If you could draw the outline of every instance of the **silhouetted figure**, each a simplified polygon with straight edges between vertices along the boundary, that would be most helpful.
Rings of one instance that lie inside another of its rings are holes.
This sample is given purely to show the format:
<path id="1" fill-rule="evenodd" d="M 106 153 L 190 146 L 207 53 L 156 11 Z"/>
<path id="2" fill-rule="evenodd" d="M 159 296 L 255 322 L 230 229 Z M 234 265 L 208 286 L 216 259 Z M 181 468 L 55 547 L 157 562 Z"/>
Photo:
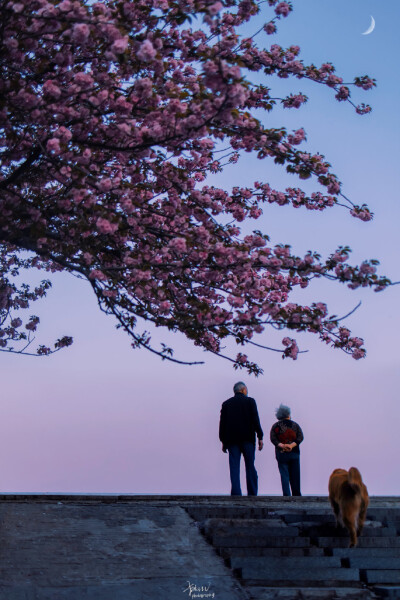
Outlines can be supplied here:
<path id="1" fill-rule="evenodd" d="M 257 433 L 259 450 L 263 449 L 263 432 L 261 427 L 256 403 L 254 399 L 249 397 L 246 385 L 241 381 L 234 385 L 235 396 L 223 402 L 220 415 L 219 434 L 223 452 L 229 451 L 229 462 L 231 485 L 231 495 L 242 495 L 240 483 L 240 464 L 241 454 L 243 454 L 245 463 L 247 490 L 249 496 L 256 496 L 258 491 L 258 476 L 254 465 L 256 436 Z"/>
<path id="2" fill-rule="evenodd" d="M 289 407 L 282 404 L 276 411 L 277 422 L 271 427 L 270 438 L 275 447 L 275 453 L 281 478 L 282 490 L 284 496 L 301 496 L 300 487 L 300 454 L 299 445 L 304 439 L 303 433 L 300 426 L 295 422 L 291 420 L 291 415 Z"/>

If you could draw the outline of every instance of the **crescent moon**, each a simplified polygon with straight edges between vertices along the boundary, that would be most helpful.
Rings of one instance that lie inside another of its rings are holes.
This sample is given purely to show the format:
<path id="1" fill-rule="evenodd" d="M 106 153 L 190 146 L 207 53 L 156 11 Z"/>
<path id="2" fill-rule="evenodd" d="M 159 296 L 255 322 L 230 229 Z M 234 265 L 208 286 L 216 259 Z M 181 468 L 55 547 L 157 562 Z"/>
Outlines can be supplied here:
<path id="1" fill-rule="evenodd" d="M 371 22 L 370 26 L 366 31 L 362 33 L 362 35 L 366 35 L 371 34 L 375 27 L 375 21 L 372 15 L 371 17 Z"/>

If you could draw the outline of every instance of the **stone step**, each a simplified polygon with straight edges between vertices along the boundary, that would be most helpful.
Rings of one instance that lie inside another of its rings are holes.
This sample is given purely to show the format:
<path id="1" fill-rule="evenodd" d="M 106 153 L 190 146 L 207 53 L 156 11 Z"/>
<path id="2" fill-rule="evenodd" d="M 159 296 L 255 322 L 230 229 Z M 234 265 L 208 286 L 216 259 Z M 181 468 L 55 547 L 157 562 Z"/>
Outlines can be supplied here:
<path id="1" fill-rule="evenodd" d="M 261 507 L 257 508 L 237 507 L 206 507 L 191 507 L 187 509 L 189 515 L 196 520 L 201 521 L 211 518 L 233 518 L 237 519 L 244 518 L 276 518 L 276 514 L 273 509 Z"/>
<path id="2" fill-rule="evenodd" d="M 286 523 L 291 524 L 296 522 L 313 523 L 321 523 L 319 524 L 330 523 L 335 524 L 335 518 L 332 511 L 328 514 L 319 514 L 315 515 L 306 513 L 300 514 L 297 513 L 291 514 L 290 513 L 282 515 Z"/>
<path id="3" fill-rule="evenodd" d="M 305 548 L 310 546 L 310 537 L 276 536 L 265 536 L 257 537 L 253 536 L 223 535 L 215 534 L 210 537 L 210 540 L 213 546 L 217 548 L 232 547 L 259 547 L 282 548 Z M 387 538 L 379 538 L 382 539 L 389 539 Z"/>
<path id="4" fill-rule="evenodd" d="M 300 557 L 325 556 L 324 549 L 315 547 L 304 548 L 294 547 L 285 548 L 275 547 L 229 547 L 220 549 L 220 554 L 223 558 L 238 557 L 240 556 L 247 557 L 271 556 L 276 557 Z"/>
<path id="5" fill-rule="evenodd" d="M 222 531 L 227 530 L 233 531 L 247 530 L 251 532 L 261 530 L 259 529 L 273 530 L 278 529 L 288 531 L 293 530 L 294 535 L 298 533 L 298 529 L 287 525 L 283 520 L 274 518 L 268 519 L 252 519 L 248 518 L 236 519 L 232 519 L 212 518 L 204 521 L 202 525 L 205 531 L 214 530 Z"/>
<path id="6" fill-rule="evenodd" d="M 301 521 L 313 523 L 313 522 L 318 523 L 316 522 L 327 523 L 325 522 L 337 523 L 333 512 L 330 508 L 330 510 L 322 513 L 312 513 L 308 511 L 304 512 L 293 512 L 281 511 L 276 515 L 284 519 L 288 523 L 293 523 L 297 521 Z M 366 520 L 366 524 L 369 520 L 371 523 L 380 522 L 386 522 L 388 515 L 372 515 L 368 512 Z"/>
<path id="7" fill-rule="evenodd" d="M 358 538 L 358 547 L 363 548 L 400 548 L 400 537 L 363 537 L 363 535 Z M 349 537 L 319 537 L 315 540 L 318 547 L 331 548 L 340 547 L 341 549 L 349 545 Z"/>
<path id="8" fill-rule="evenodd" d="M 390 600 L 396 600 L 400 599 L 400 586 L 390 585 L 378 585 L 373 588 L 379 597 Z M 258 600 L 262 600 L 260 597 Z"/>
<path id="9" fill-rule="evenodd" d="M 374 554 L 373 556 L 357 557 L 352 556 L 347 559 L 341 559 L 346 561 L 346 567 L 347 563 L 351 568 L 381 570 L 379 569 L 388 570 L 395 569 L 400 571 L 400 560 L 398 556 L 378 557 Z"/>
<path id="10" fill-rule="evenodd" d="M 290 525 L 297 527 L 300 531 L 311 537 L 348 537 L 348 532 L 346 528 L 342 527 L 338 527 L 334 524 L 330 524 L 315 526 L 297 522 Z M 397 531 L 395 527 L 385 527 L 381 526 L 376 527 L 366 526 L 361 533 L 362 537 L 397 537 Z"/>
<path id="11" fill-rule="evenodd" d="M 262 506 L 256 507 L 236 506 L 190 506 L 185 509 L 191 517 L 198 521 L 202 521 L 209 518 L 232 518 L 236 519 L 243 518 L 283 518 L 287 523 L 297 521 L 336 522 L 332 510 L 328 505 L 325 509 L 314 509 L 302 510 L 290 508 L 276 509 L 269 507 Z M 400 524 L 400 509 L 386 508 L 369 508 L 367 514 L 367 519 L 373 521 L 380 521 L 385 522 L 390 519 L 393 523 Z"/>
<path id="12" fill-rule="evenodd" d="M 264 586 L 260 587 L 256 586 L 250 586 L 246 588 L 248 592 L 250 600 L 376 600 L 377 596 L 370 590 L 362 588 L 336 587 L 338 588 L 327 587 L 323 588 L 319 587 L 311 587 L 305 588 L 301 586 L 280 588 Z"/>
<path id="13" fill-rule="evenodd" d="M 234 506 L 207 506 L 187 507 L 188 514 L 199 523 L 201 530 L 240 581 L 250 600 L 375 600 L 379 598 L 400 599 L 400 504 L 394 509 L 387 506 L 370 507 L 364 529 L 356 548 L 349 548 L 349 534 L 345 528 L 336 527 L 336 522 L 330 505 L 314 507 L 301 503 L 277 504 L 248 507 L 244 503 Z"/>
<path id="14" fill-rule="evenodd" d="M 319 524 L 315 524 L 305 521 L 300 521 L 291 522 L 289 526 L 281 520 L 275 518 L 265 519 L 227 519 L 213 518 L 205 520 L 202 524 L 202 528 L 207 533 L 213 530 L 224 531 L 236 531 L 234 532 L 246 531 L 259 535 L 259 532 L 265 531 L 267 535 L 273 531 L 278 530 L 278 535 L 282 530 L 288 535 L 296 535 L 301 531 L 312 537 L 344 537 L 348 536 L 348 532 L 344 527 L 338 526 L 333 522 Z M 373 537 L 397 537 L 397 528 L 385 526 L 378 522 L 372 524 L 365 526 L 362 533 L 364 537 L 368 536 Z"/>
<path id="15" fill-rule="evenodd" d="M 250 541 L 251 546 L 251 540 L 264 537 L 271 537 L 275 536 L 280 537 L 285 537 L 298 536 L 300 531 L 296 528 L 287 526 L 276 526 L 266 527 L 261 524 L 258 528 L 248 527 L 246 526 L 242 527 L 236 525 L 219 527 L 212 527 L 206 526 L 202 529 L 206 536 L 208 535 L 213 536 L 217 535 L 221 537 L 224 536 L 230 536 L 234 535 L 247 537 Z"/>
<path id="16" fill-rule="evenodd" d="M 230 568 L 235 569 L 241 568 L 244 571 L 249 569 L 254 570 L 259 573 L 265 573 L 265 571 L 282 569 L 288 572 L 292 569 L 300 569 L 304 568 L 308 570 L 334 567 L 339 568 L 342 566 L 340 557 L 329 557 L 325 556 L 315 557 L 266 557 L 230 557 Z"/>
<path id="17" fill-rule="evenodd" d="M 363 530 L 361 535 L 364 537 L 366 536 L 373 537 L 397 537 L 397 529 L 392 526 L 380 526 L 376 527 L 366 526 Z"/>
<path id="18" fill-rule="evenodd" d="M 304 520 L 316 520 L 335 519 L 332 509 L 329 504 L 325 509 L 306 509 L 300 510 L 296 507 L 295 509 L 284 509 L 286 508 L 275 510 L 275 515 L 285 519 L 287 518 L 291 519 Z"/>
<path id="19" fill-rule="evenodd" d="M 400 568 L 395 569 L 369 569 L 361 571 L 361 577 L 363 581 L 368 584 L 387 583 L 396 584 L 400 584 Z"/>
<path id="20" fill-rule="evenodd" d="M 268 585 L 288 585 L 293 586 L 307 582 L 311 583 L 316 582 L 321 586 L 334 586 L 343 582 L 352 582 L 357 585 L 360 581 L 360 574 L 358 569 L 336 567 L 319 567 L 318 569 L 302 567 L 285 570 L 278 566 L 268 569 L 260 569 L 255 566 L 250 565 L 245 567 L 234 569 L 233 572 L 242 580 L 245 585 L 257 582 L 259 586 L 261 582 Z M 387 580 L 381 579 L 382 584 Z"/>
<path id="21" fill-rule="evenodd" d="M 400 558 L 400 548 L 387 547 L 381 548 L 366 548 L 356 547 L 354 548 L 332 548 L 331 551 L 333 556 L 337 556 L 343 558 L 371 557 L 383 558 L 388 557 L 395 557 Z"/>
<path id="22" fill-rule="evenodd" d="M 373 507 L 369 506 L 367 510 L 368 519 L 372 515 L 380 520 L 385 517 L 389 515 L 393 518 L 400 519 L 400 506 L 394 507 L 395 506 L 389 507 Z"/>
<path id="23" fill-rule="evenodd" d="M 315 514 L 315 515 L 307 513 L 302 514 L 286 513 L 278 516 L 286 522 L 292 524 L 296 522 L 300 522 L 309 523 L 310 525 L 319 523 L 324 524 L 328 523 L 335 524 L 336 520 L 333 512 L 331 511 L 326 514 Z M 378 519 L 372 516 L 368 515 L 365 522 L 366 525 L 370 524 L 372 526 L 386 524 L 386 518 Z"/>

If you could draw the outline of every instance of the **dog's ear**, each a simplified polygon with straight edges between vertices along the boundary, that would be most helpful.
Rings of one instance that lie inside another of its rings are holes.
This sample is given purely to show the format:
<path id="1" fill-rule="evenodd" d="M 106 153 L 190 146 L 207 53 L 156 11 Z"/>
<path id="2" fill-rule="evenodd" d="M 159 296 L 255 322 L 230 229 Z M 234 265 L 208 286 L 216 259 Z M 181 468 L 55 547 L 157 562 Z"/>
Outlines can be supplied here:
<path id="1" fill-rule="evenodd" d="M 355 483 L 360 484 L 362 483 L 362 479 L 360 471 L 355 467 L 351 467 L 348 473 L 348 477 L 349 483 Z"/>

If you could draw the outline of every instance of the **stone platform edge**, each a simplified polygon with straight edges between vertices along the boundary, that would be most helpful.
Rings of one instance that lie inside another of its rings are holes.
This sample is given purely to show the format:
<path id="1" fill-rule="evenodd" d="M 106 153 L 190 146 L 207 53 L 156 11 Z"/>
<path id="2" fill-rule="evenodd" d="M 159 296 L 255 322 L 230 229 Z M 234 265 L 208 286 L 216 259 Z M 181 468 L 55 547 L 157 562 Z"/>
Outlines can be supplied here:
<path id="1" fill-rule="evenodd" d="M 0 493 L 0 502 L 14 501 L 47 502 L 51 501 L 66 502 L 77 502 L 81 501 L 88 502 L 149 502 L 200 503 L 236 503 L 243 502 L 249 504 L 258 504 L 282 502 L 287 503 L 305 504 L 310 503 L 328 502 L 328 496 L 305 495 L 300 497 L 284 497 L 280 495 L 260 495 L 256 497 L 241 496 L 233 497 L 229 495 L 199 495 L 171 494 L 167 495 L 159 494 L 121 494 L 107 493 L 103 494 L 99 493 L 60 493 L 56 492 L 34 493 L 28 493 L 24 492 L 18 493 L 12 492 Z M 382 503 L 400 503 L 400 496 L 370 496 L 370 500 L 371 504 Z"/>

